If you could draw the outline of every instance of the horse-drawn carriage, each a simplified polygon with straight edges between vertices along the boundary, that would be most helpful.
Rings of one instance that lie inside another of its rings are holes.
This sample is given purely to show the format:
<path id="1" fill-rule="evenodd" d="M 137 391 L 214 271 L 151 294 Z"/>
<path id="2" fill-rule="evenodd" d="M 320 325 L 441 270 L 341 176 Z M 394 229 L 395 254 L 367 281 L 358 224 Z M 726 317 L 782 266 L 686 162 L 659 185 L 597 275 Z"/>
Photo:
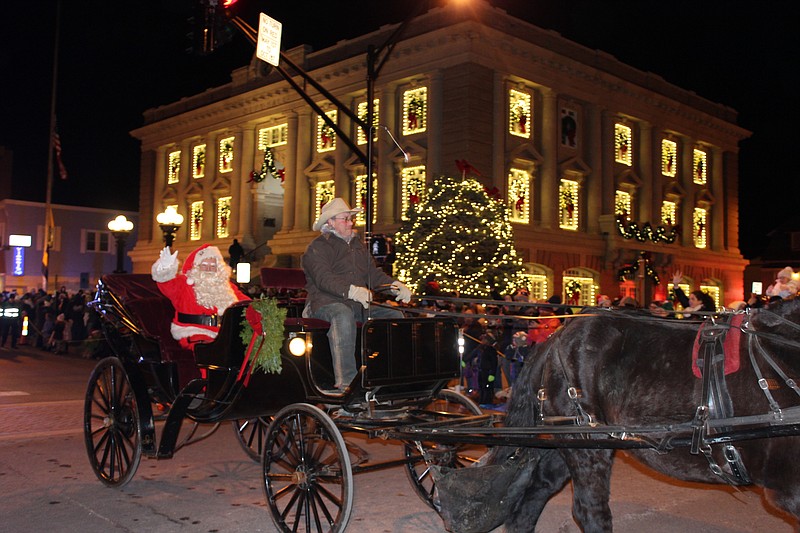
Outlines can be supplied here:
<path id="1" fill-rule="evenodd" d="M 169 328 L 174 309 L 148 275 L 104 275 L 92 306 L 102 315 L 104 333 L 114 355 L 100 361 L 91 374 L 86 395 L 84 419 L 85 445 L 94 474 L 107 486 L 123 486 L 133 478 L 142 456 L 168 459 L 181 447 L 206 436 L 222 422 L 231 422 L 237 438 L 251 458 L 262 462 L 264 490 L 274 523 L 284 531 L 342 531 L 347 525 L 353 508 L 353 474 L 402 464 L 419 496 L 432 506 L 434 488 L 421 452 L 443 465 L 456 466 L 469 459 L 459 456 L 459 446 L 407 441 L 400 459 L 372 464 L 364 451 L 345 442 L 343 435 L 355 432 L 375 437 L 388 427 L 415 422 L 434 422 L 459 417 L 470 419 L 482 412 L 470 399 L 444 387 L 460 375 L 457 322 L 447 318 L 410 318 L 366 321 L 360 331 L 357 353 L 360 371 L 345 393 L 331 393 L 333 372 L 325 322 L 301 318 L 297 308 L 301 303 L 288 296 L 280 303 L 287 307 L 279 373 L 250 372 L 247 347 L 239 336 L 249 302 L 236 303 L 225 311 L 218 335 L 212 342 L 195 346 L 194 352 L 181 347 L 171 336 Z M 302 271 L 267 269 L 263 274 L 269 286 L 283 288 L 302 286 Z M 185 420 L 195 423 L 182 440 L 178 438 Z M 200 424 L 213 424 L 213 429 L 197 436 Z"/>

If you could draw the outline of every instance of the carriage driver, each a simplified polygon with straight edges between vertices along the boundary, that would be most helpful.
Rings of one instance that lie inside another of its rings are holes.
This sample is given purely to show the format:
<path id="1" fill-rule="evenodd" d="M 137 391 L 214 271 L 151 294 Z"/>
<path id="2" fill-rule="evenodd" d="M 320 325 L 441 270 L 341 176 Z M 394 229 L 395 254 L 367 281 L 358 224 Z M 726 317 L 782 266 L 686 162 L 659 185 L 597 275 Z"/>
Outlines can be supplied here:
<path id="1" fill-rule="evenodd" d="M 364 210 L 353 209 L 341 198 L 335 198 L 324 206 L 319 217 L 313 226 L 313 231 L 322 231 L 320 235 L 309 244 L 302 258 L 302 265 L 306 278 L 307 300 L 303 315 L 308 318 L 322 319 L 330 323 L 328 335 L 333 361 L 337 392 L 344 391 L 357 374 L 355 354 L 356 338 L 356 321 L 365 321 L 372 297 L 372 292 L 376 287 L 390 285 L 398 300 L 408 304 L 411 298 L 410 289 L 378 268 L 368 250 L 353 228 L 355 214 Z M 368 316 L 372 318 L 399 318 L 403 316 L 399 310 L 373 306 Z"/>

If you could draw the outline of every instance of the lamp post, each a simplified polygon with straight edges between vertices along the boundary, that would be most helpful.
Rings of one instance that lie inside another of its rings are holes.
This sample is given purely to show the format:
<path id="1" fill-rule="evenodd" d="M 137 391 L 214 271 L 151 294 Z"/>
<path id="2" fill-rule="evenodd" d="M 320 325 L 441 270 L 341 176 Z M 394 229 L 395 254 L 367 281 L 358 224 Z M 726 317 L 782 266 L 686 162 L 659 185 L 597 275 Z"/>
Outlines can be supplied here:
<path id="1" fill-rule="evenodd" d="M 175 234 L 185 219 L 182 214 L 178 214 L 174 206 L 170 206 L 165 209 L 165 211 L 157 215 L 156 219 L 163 233 L 164 242 L 166 247 L 171 249 L 174 240 Z"/>
<path id="2" fill-rule="evenodd" d="M 127 236 L 130 234 L 134 226 L 132 222 L 126 219 L 125 215 L 118 215 L 116 218 L 109 222 L 107 226 L 112 233 L 116 240 L 117 252 L 117 256 L 116 269 L 113 273 L 127 273 L 124 269 L 124 260 L 125 244 Z"/>

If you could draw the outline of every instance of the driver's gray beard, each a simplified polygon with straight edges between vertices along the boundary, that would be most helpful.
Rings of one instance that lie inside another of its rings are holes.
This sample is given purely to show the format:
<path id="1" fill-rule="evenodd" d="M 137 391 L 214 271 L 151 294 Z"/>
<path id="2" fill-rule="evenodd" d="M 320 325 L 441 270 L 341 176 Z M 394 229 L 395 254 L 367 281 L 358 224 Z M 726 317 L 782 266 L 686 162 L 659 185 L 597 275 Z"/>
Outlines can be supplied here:
<path id="1" fill-rule="evenodd" d="M 217 313 L 222 314 L 227 307 L 236 302 L 237 298 L 224 272 L 218 271 L 214 276 L 207 276 L 209 275 L 195 277 L 194 289 L 198 304 L 204 307 L 212 309 L 216 307 Z"/>

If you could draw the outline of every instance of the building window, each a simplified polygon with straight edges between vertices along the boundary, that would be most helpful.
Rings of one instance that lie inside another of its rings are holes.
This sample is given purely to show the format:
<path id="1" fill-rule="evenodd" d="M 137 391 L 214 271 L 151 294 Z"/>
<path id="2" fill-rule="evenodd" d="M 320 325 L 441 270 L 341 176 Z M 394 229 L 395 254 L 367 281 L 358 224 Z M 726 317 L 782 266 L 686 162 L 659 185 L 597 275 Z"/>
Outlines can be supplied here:
<path id="1" fill-rule="evenodd" d="M 707 248 L 707 210 L 703 208 L 695 208 L 693 215 L 693 239 L 696 248 Z"/>
<path id="2" fill-rule="evenodd" d="M 193 148 L 193 178 L 197 179 L 204 177 L 205 173 L 205 167 L 206 145 L 202 144 L 203 145 L 198 145 Z"/>
<path id="3" fill-rule="evenodd" d="M 700 283 L 699 290 L 708 294 L 714 301 L 715 305 L 715 309 L 722 307 L 720 301 L 720 288 L 715 285 L 707 285 Z"/>
<path id="4" fill-rule="evenodd" d="M 190 240 L 200 240 L 202 235 L 202 225 L 204 210 L 204 206 L 203 201 L 196 201 L 191 203 L 190 210 L 190 228 L 189 236 Z"/>
<path id="5" fill-rule="evenodd" d="M 677 217 L 677 206 L 675 202 L 669 201 L 663 201 L 661 209 L 661 222 L 663 225 L 668 227 L 676 225 Z"/>
<path id="6" fill-rule="evenodd" d="M 111 250 L 110 246 L 111 240 L 111 236 L 110 232 L 101 231 L 85 230 L 84 243 L 83 252 L 109 253 Z"/>
<path id="7" fill-rule="evenodd" d="M 355 186 L 356 190 L 356 207 L 364 209 L 364 212 L 356 215 L 355 223 L 358 225 L 365 225 L 366 219 L 367 198 L 366 181 L 366 174 L 356 176 Z M 377 179 L 375 173 L 373 176 L 372 190 L 373 222 L 374 224 L 376 222 L 377 212 Z"/>
<path id="8" fill-rule="evenodd" d="M 357 108 L 357 115 L 359 119 L 366 123 L 368 109 L 366 101 L 358 103 Z M 377 126 L 379 123 L 379 99 L 373 99 L 373 117 L 372 126 Z M 357 142 L 360 146 L 366 144 L 367 138 L 362 128 L 356 125 L 357 135 Z M 373 140 L 377 142 L 377 129 L 373 133 Z"/>
<path id="9" fill-rule="evenodd" d="M 698 149 L 693 149 L 693 181 L 695 184 L 704 185 L 707 183 L 707 156 L 706 152 Z"/>
<path id="10" fill-rule="evenodd" d="M 577 230 L 579 218 L 579 185 L 577 181 L 562 179 L 559 188 L 559 198 L 560 228 L 570 230 Z"/>
<path id="11" fill-rule="evenodd" d="M 229 236 L 229 224 L 231 212 L 231 197 L 229 196 L 217 198 L 216 234 L 218 238 L 225 238 Z"/>
<path id="12" fill-rule="evenodd" d="M 404 118 L 403 125 L 403 135 L 409 135 L 419 133 L 426 131 L 427 121 L 427 87 L 421 87 L 408 90 L 403 93 L 403 114 Z"/>
<path id="13" fill-rule="evenodd" d="M 233 172 L 234 150 L 234 145 L 235 137 L 227 137 L 229 138 L 222 139 L 219 144 L 219 171 L 222 173 Z"/>
<path id="14" fill-rule="evenodd" d="M 577 112 L 575 110 L 567 108 L 561 108 L 561 119 L 560 126 L 561 130 L 560 134 L 561 138 L 561 146 L 574 149 L 577 148 L 578 138 L 579 137 L 578 132 L 579 125 Z"/>
<path id="15" fill-rule="evenodd" d="M 596 292 L 597 288 L 595 284 L 594 277 L 588 272 L 581 268 L 566 270 L 562 278 L 564 290 L 564 302 L 570 305 L 592 306 L 596 304 Z"/>
<path id="16" fill-rule="evenodd" d="M 288 142 L 288 123 L 284 123 L 275 126 L 259 129 L 258 134 L 258 150 L 265 151 L 265 149 L 287 144 Z"/>
<path id="17" fill-rule="evenodd" d="M 632 166 L 632 129 L 627 125 L 616 123 L 615 126 L 615 161 L 628 166 Z"/>
<path id="18" fill-rule="evenodd" d="M 662 175 L 669 177 L 675 177 L 677 174 L 677 143 L 667 139 L 663 139 L 662 142 L 661 167 Z"/>
<path id="19" fill-rule="evenodd" d="M 526 225 L 530 220 L 530 208 L 531 202 L 530 189 L 531 178 L 530 173 L 526 171 L 512 168 L 509 173 L 508 180 L 508 196 L 507 200 L 510 214 L 509 218 L 511 222 L 525 223 Z"/>
<path id="20" fill-rule="evenodd" d="M 172 184 L 179 182 L 180 167 L 181 151 L 173 151 L 168 154 L 167 184 Z"/>
<path id="21" fill-rule="evenodd" d="M 525 265 L 527 272 L 523 274 L 523 278 L 526 280 L 529 291 L 529 300 L 533 302 L 546 300 L 551 295 L 549 292 L 549 284 L 548 271 L 540 265 L 534 264 Z"/>
<path id="22" fill-rule="evenodd" d="M 336 146 L 336 137 L 334 129 L 328 124 L 325 121 L 321 116 L 317 116 L 317 152 L 321 153 L 335 150 Z M 338 110 L 332 110 L 325 113 L 325 114 L 333 123 L 337 123 Z"/>
<path id="23" fill-rule="evenodd" d="M 335 197 L 335 184 L 334 180 L 325 180 L 317 183 L 315 187 L 315 220 L 319 218 L 323 207 Z"/>
<path id="24" fill-rule="evenodd" d="M 426 173 L 425 166 L 417 166 L 402 169 L 402 180 L 401 187 L 402 203 L 401 208 L 402 220 L 408 220 L 407 212 L 411 207 L 415 208 L 425 196 L 426 186 Z"/>
<path id="25" fill-rule="evenodd" d="M 531 122 L 531 95 L 527 93 L 510 88 L 508 97 L 509 101 L 509 134 L 526 138 L 530 138 Z"/>
<path id="26" fill-rule="evenodd" d="M 615 215 L 620 216 L 629 221 L 632 219 L 632 213 L 631 209 L 632 203 L 632 198 L 630 193 L 618 189 L 615 193 Z"/>

